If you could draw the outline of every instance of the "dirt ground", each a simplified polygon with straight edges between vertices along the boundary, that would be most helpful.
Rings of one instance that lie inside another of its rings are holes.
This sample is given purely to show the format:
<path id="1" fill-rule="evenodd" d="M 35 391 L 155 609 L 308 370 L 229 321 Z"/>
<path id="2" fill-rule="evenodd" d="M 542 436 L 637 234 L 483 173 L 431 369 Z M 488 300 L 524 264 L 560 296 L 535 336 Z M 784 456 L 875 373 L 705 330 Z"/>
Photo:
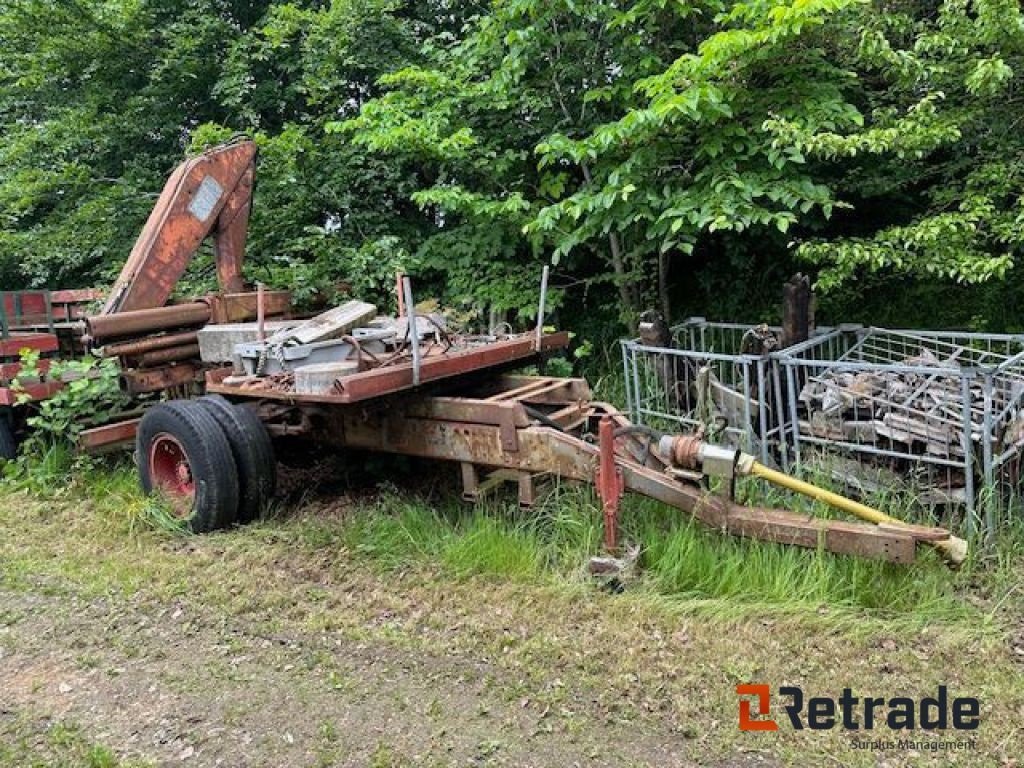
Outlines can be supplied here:
<path id="1" fill-rule="evenodd" d="M 1021 654 L 999 626 L 928 626 L 820 610 L 793 614 L 754 608 L 738 612 L 713 601 L 664 600 L 641 590 L 610 596 L 581 580 L 570 583 L 519 583 L 493 578 L 453 578 L 429 566 L 387 571 L 337 548 L 321 525 L 310 531 L 302 521 L 270 523 L 206 537 L 173 539 L 147 531 L 121 531 L 83 501 L 38 505 L 17 494 L 0 500 L 0 765 L 7 766 L 465 766 L 656 766 L 909 765 L 924 762 L 1015 766 L 1023 742 L 1024 694 L 1016 690 Z M 983 718 L 975 752 L 938 756 L 911 751 L 864 751 L 844 732 L 740 733 L 737 727 L 737 682 L 798 683 L 810 692 L 837 695 L 845 684 L 878 695 L 925 695 L 941 683 L 983 700 Z"/>

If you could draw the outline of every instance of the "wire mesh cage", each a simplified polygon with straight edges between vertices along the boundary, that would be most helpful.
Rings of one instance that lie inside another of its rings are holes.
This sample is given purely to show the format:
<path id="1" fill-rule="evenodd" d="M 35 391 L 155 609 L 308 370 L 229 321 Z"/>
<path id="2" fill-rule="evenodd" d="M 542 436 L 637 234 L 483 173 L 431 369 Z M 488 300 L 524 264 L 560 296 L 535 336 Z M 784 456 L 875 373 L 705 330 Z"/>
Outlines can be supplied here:
<path id="1" fill-rule="evenodd" d="M 1024 442 L 1024 336 L 959 332 L 939 332 L 843 326 L 775 356 L 784 374 L 780 389 L 786 399 L 794 459 L 799 465 L 814 446 L 854 457 L 864 463 L 889 472 L 895 483 L 911 479 L 927 504 L 965 505 L 967 533 L 974 533 L 978 524 L 979 495 L 984 491 L 994 492 L 999 485 L 1015 488 L 1019 477 L 1021 448 Z M 994 524 L 992 503 L 984 509 L 984 526 L 991 531 Z"/>
<path id="2" fill-rule="evenodd" d="M 633 422 L 666 430 L 691 431 L 703 429 L 708 439 L 759 454 L 767 462 L 775 448 L 785 446 L 785 405 L 780 388 L 779 370 L 771 356 L 778 348 L 781 328 L 760 325 L 712 322 L 695 316 L 666 331 L 662 338 L 641 338 L 621 341 L 628 408 Z"/>

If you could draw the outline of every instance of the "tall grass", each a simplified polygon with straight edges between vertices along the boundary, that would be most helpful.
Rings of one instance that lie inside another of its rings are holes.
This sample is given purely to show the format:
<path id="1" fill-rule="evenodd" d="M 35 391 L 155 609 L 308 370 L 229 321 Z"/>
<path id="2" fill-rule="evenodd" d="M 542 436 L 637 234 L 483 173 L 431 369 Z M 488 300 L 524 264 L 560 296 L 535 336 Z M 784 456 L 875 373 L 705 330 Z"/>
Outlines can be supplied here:
<path id="1" fill-rule="evenodd" d="M 961 617 L 972 610 L 958 597 L 965 583 L 976 583 L 978 572 L 953 574 L 932 553 L 922 550 L 917 563 L 907 566 L 728 536 L 706 528 L 680 512 L 645 499 L 627 499 L 622 512 L 623 538 L 643 544 L 638 588 L 660 595 L 702 599 L 724 598 L 736 605 L 850 608 L 884 614 L 911 615 L 922 619 Z M 582 580 L 586 560 L 601 549 L 600 508 L 590 489 L 561 488 L 536 510 L 522 511 L 510 500 L 479 503 L 472 507 L 449 501 L 438 504 L 405 496 L 385 495 L 372 505 L 357 508 L 337 526 L 338 544 L 384 568 L 406 568 L 415 563 L 439 566 L 457 576 L 480 574 L 516 580 Z"/>
<path id="2" fill-rule="evenodd" d="M 1007 526 L 996 545 L 975 558 L 958 574 L 951 573 L 930 551 L 920 547 L 918 563 L 906 566 L 733 537 L 705 528 L 684 513 L 639 497 L 626 497 L 621 511 L 622 539 L 643 545 L 637 588 L 662 596 L 721 600 L 724 604 L 850 608 L 888 615 L 905 614 L 924 619 L 961 616 L 970 610 L 961 595 L 985 593 L 994 611 L 1018 589 L 1020 556 L 1024 553 L 1024 532 L 1021 525 Z M 393 487 L 352 505 L 341 519 L 327 519 L 280 510 L 262 523 L 227 534 L 254 539 L 281 534 L 314 551 L 343 547 L 352 555 L 386 569 L 441 568 L 455 576 L 483 575 L 513 580 L 583 581 L 586 559 L 600 551 L 602 534 L 600 507 L 591 488 L 577 485 L 557 486 L 534 510 L 520 510 L 512 493 L 470 506 L 448 493 L 426 498 Z M 156 530 L 162 535 L 184 535 L 180 525 L 159 501 L 141 496 L 130 462 L 80 462 L 54 448 L 27 472 L 10 477 L 8 487 L 40 495 L 84 500 L 83 514 L 94 514 L 117 536 Z M 739 491 L 751 501 L 827 515 L 830 511 L 759 484 L 744 483 Z"/>

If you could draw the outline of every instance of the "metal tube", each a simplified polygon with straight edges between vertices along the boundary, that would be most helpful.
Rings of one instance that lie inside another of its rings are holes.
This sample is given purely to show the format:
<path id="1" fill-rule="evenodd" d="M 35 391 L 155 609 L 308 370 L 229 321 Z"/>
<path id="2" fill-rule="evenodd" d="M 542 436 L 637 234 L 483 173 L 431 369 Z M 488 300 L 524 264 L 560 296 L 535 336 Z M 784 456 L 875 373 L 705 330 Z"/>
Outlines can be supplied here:
<path id="1" fill-rule="evenodd" d="M 772 386 L 775 403 L 775 412 L 778 425 L 779 443 L 783 469 L 789 472 L 790 445 L 787 430 L 787 423 L 789 423 L 789 429 L 797 430 L 797 425 L 790 423 L 786 415 L 786 409 L 783 397 L 783 391 L 779 369 L 782 364 L 779 358 L 774 358 L 771 370 Z"/>
<path id="2" fill-rule="evenodd" d="M 541 345 L 546 306 L 546 302 L 549 274 L 549 266 L 545 265 L 542 271 L 541 286 L 538 311 L 536 331 L 536 351 L 541 352 Z"/>
<path id="3" fill-rule="evenodd" d="M 139 358 L 139 364 L 143 367 L 154 367 L 173 362 L 192 359 L 198 359 L 200 356 L 200 348 L 197 342 L 194 344 L 184 345 L 157 350 L 142 354 Z"/>
<path id="4" fill-rule="evenodd" d="M 793 442 L 795 466 L 799 468 L 801 464 L 800 430 L 799 423 L 797 402 L 799 394 L 796 387 L 796 378 L 794 374 L 795 362 L 788 360 L 784 364 L 786 369 L 787 393 L 791 423 L 793 431 Z"/>
<path id="5" fill-rule="evenodd" d="M 257 282 L 257 336 L 259 342 L 265 342 L 266 338 L 265 325 L 265 285 L 261 282 Z"/>
<path id="6" fill-rule="evenodd" d="M 210 306 L 203 301 L 155 308 L 88 317 L 85 321 L 89 335 L 94 339 L 124 337 L 142 334 L 179 327 L 201 325 L 209 321 L 211 314 Z"/>
<path id="7" fill-rule="evenodd" d="M 966 532 L 969 538 L 974 535 L 976 529 L 975 518 L 975 493 L 972 460 L 972 452 L 971 433 L 972 433 L 970 384 L 967 376 L 961 376 L 962 422 L 960 433 L 961 443 L 964 454 L 963 466 L 965 475 L 965 499 L 967 512 L 966 519 Z"/>
<path id="8" fill-rule="evenodd" d="M 751 393 L 750 360 L 745 360 L 742 365 L 743 377 L 744 415 L 745 422 L 743 431 L 744 433 L 743 442 L 752 452 L 753 448 L 754 434 L 752 420 Z"/>
<path id="9" fill-rule="evenodd" d="M 631 384 L 628 342 L 624 341 L 620 341 L 620 346 L 622 353 L 624 380 L 627 410 L 631 415 L 633 421 L 637 421 L 637 404 L 635 401 Z"/>
<path id="10" fill-rule="evenodd" d="M 412 349 L 413 365 L 413 387 L 420 386 L 420 343 L 417 318 L 413 297 L 410 277 L 402 276 L 402 285 L 406 307 L 407 333 L 409 337 Z"/>
<path id="11" fill-rule="evenodd" d="M 639 367 L 637 356 L 637 352 L 638 346 L 634 343 L 630 343 L 632 371 L 633 389 L 635 395 L 637 423 L 643 423 L 640 419 L 644 403 L 643 399 L 643 395 L 640 384 Z"/>
<path id="12" fill-rule="evenodd" d="M 99 350 L 100 356 L 108 358 L 137 356 L 155 350 L 195 343 L 197 339 L 197 331 L 188 331 L 180 333 L 169 334 L 127 342 L 109 344 Z"/>
<path id="13" fill-rule="evenodd" d="M 759 425 L 758 430 L 761 442 L 761 457 L 763 462 L 767 463 L 768 459 L 768 450 L 769 436 L 772 430 L 767 422 L 767 405 L 766 401 L 768 393 L 766 387 L 766 380 L 765 369 L 766 361 L 762 359 L 757 362 L 758 408 Z"/>
<path id="14" fill-rule="evenodd" d="M 993 400 L 992 396 L 993 380 L 992 373 L 985 371 L 983 378 L 983 431 L 982 440 L 984 492 L 985 537 L 992 537 L 995 532 L 994 508 L 995 500 L 995 486 L 992 450 L 992 442 L 994 438 L 993 419 L 992 420 Z"/>

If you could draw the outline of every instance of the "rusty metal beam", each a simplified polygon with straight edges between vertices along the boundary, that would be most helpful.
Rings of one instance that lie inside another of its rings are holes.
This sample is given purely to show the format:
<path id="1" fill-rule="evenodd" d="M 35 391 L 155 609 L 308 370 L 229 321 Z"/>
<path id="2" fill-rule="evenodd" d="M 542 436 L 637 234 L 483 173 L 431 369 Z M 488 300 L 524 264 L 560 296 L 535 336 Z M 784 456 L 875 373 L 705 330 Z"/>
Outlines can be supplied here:
<path id="1" fill-rule="evenodd" d="M 243 292 L 241 293 L 215 294 L 207 297 L 211 307 L 211 322 L 218 323 L 242 322 L 257 317 L 258 302 L 257 292 Z M 290 291 L 272 291 L 266 290 L 264 294 L 264 301 L 265 313 L 267 317 L 276 317 L 290 315 L 292 308 Z"/>
<path id="2" fill-rule="evenodd" d="M 159 391 L 173 387 L 198 381 L 201 371 L 197 366 L 190 363 L 177 363 L 163 368 L 145 369 L 131 369 L 121 372 L 121 385 L 123 390 L 130 394 L 141 394 Z"/>
<path id="3" fill-rule="evenodd" d="M 110 452 L 131 445 L 134 441 L 141 418 L 133 418 L 109 424 L 84 430 L 80 433 L 78 440 L 80 448 L 89 454 L 98 454 Z"/>
<path id="4" fill-rule="evenodd" d="M 139 355 L 138 361 L 142 367 L 154 367 L 173 362 L 188 360 L 200 360 L 200 348 L 198 343 L 194 343 L 159 349 Z"/>
<path id="5" fill-rule="evenodd" d="M 46 383 L 26 384 L 15 389 L 8 387 L 0 387 L 0 406 L 14 406 L 26 398 L 31 401 L 35 401 L 45 399 L 51 396 L 61 389 L 63 385 L 61 382 L 44 382 Z"/>
<path id="6" fill-rule="evenodd" d="M 104 315 L 95 315 L 85 319 L 88 334 L 94 339 L 105 339 L 141 335 L 169 329 L 203 325 L 209 321 L 211 313 L 210 305 L 205 302 L 192 302 L 190 303 Z"/>
<path id="7" fill-rule="evenodd" d="M 535 354 L 535 340 L 527 338 L 522 338 L 490 344 L 472 349 L 422 360 L 420 367 L 420 382 L 425 383 L 525 359 Z M 413 373 L 411 364 L 384 367 L 345 377 L 338 382 L 339 402 L 354 402 L 413 387 Z M 541 351 L 563 348 L 569 344 L 569 335 L 565 332 L 544 335 L 541 341 Z"/>
<path id="8" fill-rule="evenodd" d="M 163 306 L 172 294 L 194 253 L 208 235 L 215 234 L 219 278 L 225 291 L 241 291 L 241 265 L 252 186 L 252 176 L 257 150 L 253 141 L 238 141 L 214 148 L 203 154 L 186 160 L 171 173 L 111 292 L 102 313 L 106 315 Z"/>
<path id="9" fill-rule="evenodd" d="M 506 450 L 499 425 L 501 404 L 478 401 L 480 420 L 473 422 L 425 418 L 414 413 L 440 415 L 450 407 L 443 397 L 437 406 L 418 404 L 411 409 L 380 409 L 370 413 L 344 408 L 323 409 L 312 437 L 348 446 L 460 462 L 464 466 L 502 468 L 528 474 L 547 474 L 594 483 L 600 463 L 600 448 L 572 435 L 544 426 L 517 426 L 518 450 Z M 646 467 L 618 453 L 614 458 L 614 475 L 621 476 L 622 487 L 691 514 L 709 527 L 740 536 L 903 563 L 913 561 L 916 543 L 939 536 L 938 529 L 888 529 L 864 523 L 822 519 L 783 510 L 745 507 L 709 493 L 696 486 L 673 479 L 658 467 Z M 626 422 L 616 411 L 611 415 L 614 425 Z M 474 410 L 462 410 L 461 417 L 466 419 Z M 609 486 L 608 491 L 613 495 L 617 488 Z M 496 413 L 483 413 L 491 407 Z"/>
<path id="10" fill-rule="evenodd" d="M 0 359 L 7 358 L 14 360 L 19 358 L 22 349 L 28 349 L 43 354 L 58 351 L 58 340 L 55 335 L 47 333 L 13 332 L 8 338 L 0 339 Z"/>
<path id="11" fill-rule="evenodd" d="M 197 331 L 186 331 L 186 332 L 166 334 L 122 343 L 109 344 L 97 351 L 104 357 L 132 357 L 156 350 L 197 343 Z"/>

